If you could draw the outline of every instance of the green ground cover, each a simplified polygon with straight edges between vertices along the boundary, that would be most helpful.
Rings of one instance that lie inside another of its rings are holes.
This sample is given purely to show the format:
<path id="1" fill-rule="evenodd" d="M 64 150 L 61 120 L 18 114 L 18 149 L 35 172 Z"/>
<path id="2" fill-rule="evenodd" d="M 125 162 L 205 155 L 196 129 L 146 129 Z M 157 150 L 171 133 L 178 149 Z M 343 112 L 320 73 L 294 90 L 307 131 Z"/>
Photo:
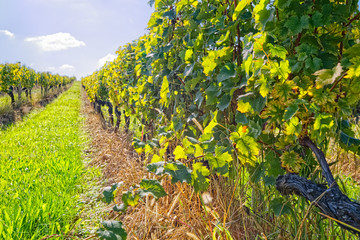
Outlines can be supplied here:
<path id="1" fill-rule="evenodd" d="M 0 239 L 40 239 L 48 235 L 57 234 L 64 237 L 76 223 L 74 219 L 80 210 L 79 203 L 79 195 L 82 190 L 81 181 L 85 169 L 82 158 L 82 152 L 86 139 L 82 129 L 83 119 L 80 113 L 81 102 L 80 97 L 80 83 L 76 82 L 71 88 L 43 110 L 34 111 L 28 115 L 24 121 L 20 122 L 4 131 L 0 131 Z"/>

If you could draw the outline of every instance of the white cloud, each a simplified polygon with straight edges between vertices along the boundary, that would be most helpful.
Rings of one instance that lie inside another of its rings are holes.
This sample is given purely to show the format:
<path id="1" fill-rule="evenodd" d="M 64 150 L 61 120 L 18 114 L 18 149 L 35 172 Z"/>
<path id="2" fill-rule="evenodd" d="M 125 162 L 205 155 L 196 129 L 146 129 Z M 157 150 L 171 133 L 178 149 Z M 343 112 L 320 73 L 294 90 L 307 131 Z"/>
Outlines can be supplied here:
<path id="1" fill-rule="evenodd" d="M 60 32 L 58 33 L 49 35 L 34 37 L 30 37 L 25 39 L 25 41 L 30 42 L 32 42 L 39 46 L 42 50 L 47 51 L 58 51 L 65 50 L 69 48 L 85 46 L 87 45 L 82 41 L 78 40 L 69 33 L 66 33 Z"/>
<path id="2" fill-rule="evenodd" d="M 15 37 L 14 33 L 11 32 L 7 30 L 0 30 L 0 33 L 5 35 L 11 38 L 14 38 Z"/>
<path id="3" fill-rule="evenodd" d="M 57 73 L 61 75 L 69 75 L 74 74 L 75 68 L 75 67 L 69 64 L 64 64 L 58 67 L 54 67 L 54 66 L 47 67 L 46 71 L 49 71 L 55 74 Z"/>
<path id="4" fill-rule="evenodd" d="M 74 66 L 67 64 L 63 64 L 63 65 L 59 67 L 59 70 L 64 71 L 72 71 L 76 68 Z"/>
<path id="5" fill-rule="evenodd" d="M 114 60 L 115 58 L 116 60 L 117 55 L 111 54 L 107 54 L 106 56 L 98 60 L 98 67 L 101 67 L 107 63 L 105 62 L 110 62 Z"/>

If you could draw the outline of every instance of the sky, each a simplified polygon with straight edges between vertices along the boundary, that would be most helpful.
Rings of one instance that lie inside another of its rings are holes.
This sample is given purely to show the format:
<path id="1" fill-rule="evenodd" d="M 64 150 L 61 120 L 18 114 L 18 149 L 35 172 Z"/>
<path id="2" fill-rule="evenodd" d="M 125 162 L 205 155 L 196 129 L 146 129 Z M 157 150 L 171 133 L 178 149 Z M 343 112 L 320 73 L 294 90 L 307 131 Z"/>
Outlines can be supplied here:
<path id="1" fill-rule="evenodd" d="M 38 71 L 48 71 L 62 75 L 75 76 L 79 79 L 92 73 L 98 69 L 108 60 L 114 59 L 116 50 L 121 46 L 133 41 L 147 33 L 146 26 L 153 10 L 148 4 L 148 0 L 0 0 L 0 63 L 12 63 L 19 62 Z"/>

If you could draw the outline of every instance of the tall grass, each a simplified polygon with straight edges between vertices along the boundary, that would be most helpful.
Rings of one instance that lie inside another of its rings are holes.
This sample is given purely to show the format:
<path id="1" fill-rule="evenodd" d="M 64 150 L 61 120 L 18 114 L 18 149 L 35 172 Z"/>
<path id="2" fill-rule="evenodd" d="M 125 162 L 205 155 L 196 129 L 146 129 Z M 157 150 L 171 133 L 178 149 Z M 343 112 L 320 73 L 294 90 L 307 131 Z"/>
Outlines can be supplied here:
<path id="1" fill-rule="evenodd" d="M 84 168 L 81 155 L 82 145 L 85 141 L 81 132 L 82 118 L 80 114 L 80 83 L 75 83 L 71 88 L 43 110 L 35 111 L 28 115 L 26 119 L 0 133 L 0 239 L 40 239 L 46 236 L 56 234 L 62 236 L 69 232 L 74 225 L 73 219 L 78 212 L 77 202 L 80 189 L 79 185 Z"/>

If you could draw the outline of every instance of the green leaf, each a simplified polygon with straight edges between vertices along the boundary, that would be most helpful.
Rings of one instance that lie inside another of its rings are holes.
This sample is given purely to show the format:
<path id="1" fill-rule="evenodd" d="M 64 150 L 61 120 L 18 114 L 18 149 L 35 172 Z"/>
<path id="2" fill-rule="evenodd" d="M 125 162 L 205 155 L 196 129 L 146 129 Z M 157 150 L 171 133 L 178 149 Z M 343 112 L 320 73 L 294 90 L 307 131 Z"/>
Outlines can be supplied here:
<path id="1" fill-rule="evenodd" d="M 240 112 L 237 112 L 235 118 L 236 123 L 241 124 L 247 124 L 248 122 L 248 120 L 246 116 L 244 116 L 246 115 Z"/>
<path id="2" fill-rule="evenodd" d="M 173 124 L 173 127 L 176 132 L 177 132 L 183 129 L 183 127 L 182 118 L 177 116 L 174 116 L 172 120 Z"/>
<path id="3" fill-rule="evenodd" d="M 297 136 L 299 135 L 302 129 L 302 127 L 301 123 L 297 117 L 294 117 L 289 120 L 291 121 L 286 122 L 285 125 L 285 134 L 288 135 L 293 135 L 293 134 Z"/>
<path id="4" fill-rule="evenodd" d="M 299 108 L 298 104 L 293 104 L 289 105 L 285 111 L 284 118 L 285 121 L 288 121 L 289 120 L 295 115 Z"/>
<path id="5" fill-rule="evenodd" d="M 139 191 L 140 196 L 143 197 L 147 196 L 148 195 L 153 195 L 155 199 L 166 196 L 167 194 L 162 186 L 159 181 L 155 180 L 153 180 L 143 179 L 140 184 L 141 189 Z"/>
<path id="6" fill-rule="evenodd" d="M 114 199 L 114 193 L 117 188 L 121 185 L 123 184 L 121 183 L 117 183 L 113 184 L 110 188 L 109 186 L 104 188 L 103 192 L 104 198 L 107 204 L 111 203 Z"/>
<path id="7" fill-rule="evenodd" d="M 217 104 L 217 108 L 221 111 L 223 111 L 230 105 L 231 101 L 231 96 L 228 94 L 224 94 L 220 99 L 219 103 Z"/>
<path id="8" fill-rule="evenodd" d="M 171 176 L 172 178 L 172 182 L 173 184 L 177 182 L 185 182 L 190 183 L 191 181 L 191 170 L 186 167 L 183 163 L 176 161 L 178 162 L 171 162 L 167 164 L 166 164 L 164 172 Z"/>
<path id="9" fill-rule="evenodd" d="M 287 169 L 287 171 L 295 173 L 298 173 L 300 170 L 304 162 L 296 152 L 292 151 L 288 152 L 284 152 L 282 156 L 280 158 L 282 163 L 282 167 Z"/>
<path id="10" fill-rule="evenodd" d="M 237 75 L 236 74 L 235 65 L 233 63 L 229 63 L 225 65 L 221 68 L 221 69 L 217 77 L 217 81 L 220 82 L 221 82 L 228 79 L 233 78 Z"/>
<path id="11" fill-rule="evenodd" d="M 200 162 L 198 162 L 193 165 L 193 170 L 191 174 L 192 181 L 192 185 L 193 185 L 196 192 L 206 191 L 208 189 L 209 183 L 210 180 L 206 177 L 210 175 L 210 174 L 209 170 Z"/>
<path id="12" fill-rule="evenodd" d="M 97 232 L 100 238 L 100 239 L 111 240 L 126 240 L 127 236 L 127 234 L 123 227 L 121 222 L 112 220 L 108 220 L 110 221 L 104 221 L 100 223 L 103 225 L 103 228 L 100 228 Z"/>
<path id="13" fill-rule="evenodd" d="M 227 152 L 222 153 L 220 149 L 220 147 L 216 147 L 215 153 L 215 157 L 213 156 L 210 157 L 208 161 L 209 163 L 209 165 L 216 173 L 226 177 L 229 176 L 229 170 L 230 164 L 233 160 L 232 156 Z"/>
<path id="14" fill-rule="evenodd" d="M 320 59 L 316 57 L 312 58 L 312 59 L 310 58 L 306 59 L 305 63 L 305 67 L 309 69 L 313 72 L 318 71 L 320 68 L 322 63 L 321 59 Z"/>
<path id="15" fill-rule="evenodd" d="M 328 114 L 323 114 L 325 115 L 318 115 L 315 120 L 314 126 L 314 130 L 320 130 L 325 129 L 327 130 L 332 128 L 334 124 L 334 121 L 332 116 Z"/>
<path id="16" fill-rule="evenodd" d="M 165 162 L 163 161 L 158 161 L 160 162 L 155 162 L 147 165 L 146 167 L 148 171 L 156 174 L 157 175 L 162 175 L 164 172 L 165 168 L 164 168 L 165 166 Z"/>
<path id="17" fill-rule="evenodd" d="M 175 160 L 182 159 L 187 159 L 187 154 L 186 156 L 184 148 L 178 145 L 178 147 L 177 145 L 173 153 L 175 156 Z"/>
<path id="18" fill-rule="evenodd" d="M 256 112 L 260 113 L 265 106 L 266 102 L 266 98 L 265 98 L 260 95 L 256 95 L 253 93 L 249 92 L 238 97 L 238 108 L 237 108 L 239 112 L 244 113 L 256 111 Z"/>
<path id="19" fill-rule="evenodd" d="M 289 7 L 292 1 L 293 0 L 278 0 L 277 3 L 277 4 L 279 8 L 279 9 L 283 9 Z"/>
<path id="20" fill-rule="evenodd" d="M 232 16 L 232 20 L 234 21 L 236 20 L 238 16 L 245 7 L 250 3 L 251 3 L 251 0 L 241 0 L 236 7 L 234 12 Z"/>
<path id="21" fill-rule="evenodd" d="M 225 42 L 229 39 L 230 33 L 229 29 L 226 34 L 221 36 L 220 38 L 216 43 L 218 46 Z"/>
<path id="22" fill-rule="evenodd" d="M 344 53 L 347 57 L 351 59 L 352 58 L 359 56 L 360 56 L 360 43 L 356 44 L 346 50 Z"/>
<path id="23" fill-rule="evenodd" d="M 136 206 L 138 204 L 140 197 L 141 196 L 137 193 L 134 193 L 134 194 L 130 191 L 128 191 L 122 195 L 122 199 L 123 203 L 127 206 Z"/>
<path id="24" fill-rule="evenodd" d="M 295 15 L 287 19 L 284 25 L 284 26 L 288 28 L 292 35 L 296 35 L 302 31 L 302 27 L 300 23 L 299 18 Z"/>
<path id="25" fill-rule="evenodd" d="M 274 9 L 269 8 L 268 10 L 266 1 L 262 0 L 255 6 L 255 7 L 253 11 L 253 15 L 256 23 L 261 25 L 260 26 L 262 31 L 265 30 L 266 24 L 272 21 L 273 21 L 274 15 Z"/>
<path id="26" fill-rule="evenodd" d="M 300 19 L 301 28 L 304 29 L 308 29 L 309 27 L 309 23 L 310 17 L 307 15 L 303 15 Z"/>
<path id="27" fill-rule="evenodd" d="M 281 162 L 280 158 L 276 155 L 274 151 L 270 150 L 266 153 L 265 157 L 266 163 L 266 167 L 268 175 L 273 177 L 277 177 L 280 175 L 284 174 L 284 172 L 285 172 L 281 166 Z"/>
<path id="28" fill-rule="evenodd" d="M 269 47 L 270 53 L 272 56 L 276 56 L 284 60 L 285 60 L 288 52 L 287 51 L 284 47 L 280 46 L 275 46 L 270 43 L 268 43 L 267 46 Z"/>
<path id="29" fill-rule="evenodd" d="M 270 207 L 274 212 L 276 216 L 280 216 L 284 214 L 290 214 L 291 212 L 291 207 L 286 203 L 285 205 L 282 200 L 278 198 L 276 198 L 270 201 Z"/>
<path id="30" fill-rule="evenodd" d="M 342 131 L 340 133 L 340 138 L 341 142 L 349 147 L 353 146 L 351 145 L 360 146 L 360 140 L 355 138 L 348 135 Z"/>
<path id="31" fill-rule="evenodd" d="M 232 140 L 235 145 L 235 146 L 238 151 L 238 156 L 242 163 L 245 164 L 245 163 L 254 164 L 257 158 L 258 153 L 259 155 L 260 148 L 258 144 L 253 137 L 245 135 L 245 134 L 247 134 L 242 131 L 242 127 L 238 128 L 238 132 L 234 132 L 230 134 L 230 140 Z"/>
<path id="32" fill-rule="evenodd" d="M 319 27 L 323 25 L 322 16 L 323 16 L 322 13 L 321 13 L 317 11 L 312 15 L 311 19 L 312 25 L 315 27 Z"/>
<path id="33" fill-rule="evenodd" d="M 287 61 L 281 61 L 280 63 L 279 72 L 279 76 L 281 76 L 283 80 L 286 80 L 291 72 L 290 65 L 289 67 L 289 62 Z"/>
<path id="34" fill-rule="evenodd" d="M 219 112 L 215 111 L 217 112 L 214 112 L 212 120 L 210 122 L 204 130 L 204 134 L 214 133 L 212 132 L 214 131 L 212 131 L 214 127 L 218 125 L 217 120 L 217 113 Z"/>
<path id="35" fill-rule="evenodd" d="M 212 105 L 217 103 L 217 97 L 221 94 L 221 90 L 217 85 L 213 84 L 212 84 L 205 90 L 206 96 L 206 104 L 207 106 Z"/>

